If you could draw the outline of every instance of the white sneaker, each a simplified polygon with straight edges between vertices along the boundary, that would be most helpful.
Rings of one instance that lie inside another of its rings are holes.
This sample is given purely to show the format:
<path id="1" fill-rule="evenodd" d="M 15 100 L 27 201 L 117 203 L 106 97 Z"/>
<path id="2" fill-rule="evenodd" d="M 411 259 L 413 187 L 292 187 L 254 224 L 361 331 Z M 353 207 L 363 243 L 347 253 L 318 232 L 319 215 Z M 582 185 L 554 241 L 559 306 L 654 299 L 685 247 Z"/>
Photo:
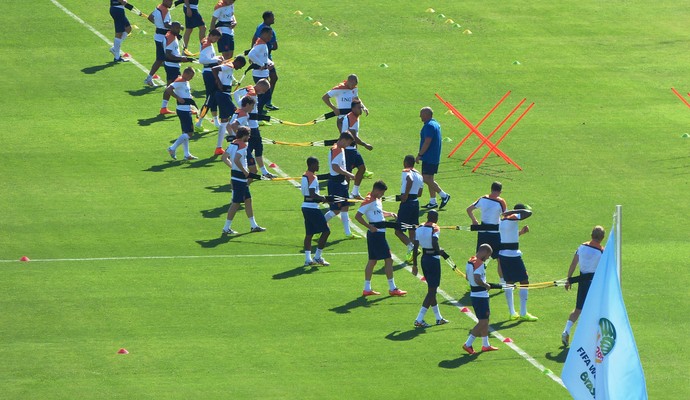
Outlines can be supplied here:
<path id="1" fill-rule="evenodd" d="M 149 86 L 154 86 L 153 78 L 149 76 L 147 76 L 144 81 L 144 85 L 145 84 Z"/>
<path id="2" fill-rule="evenodd" d="M 569 344 L 569 334 L 565 332 L 563 332 L 561 338 L 563 346 L 567 347 Z"/>
<path id="3" fill-rule="evenodd" d="M 317 264 L 323 266 L 328 266 L 331 264 L 328 262 L 323 258 L 316 258 L 312 261 Z"/>

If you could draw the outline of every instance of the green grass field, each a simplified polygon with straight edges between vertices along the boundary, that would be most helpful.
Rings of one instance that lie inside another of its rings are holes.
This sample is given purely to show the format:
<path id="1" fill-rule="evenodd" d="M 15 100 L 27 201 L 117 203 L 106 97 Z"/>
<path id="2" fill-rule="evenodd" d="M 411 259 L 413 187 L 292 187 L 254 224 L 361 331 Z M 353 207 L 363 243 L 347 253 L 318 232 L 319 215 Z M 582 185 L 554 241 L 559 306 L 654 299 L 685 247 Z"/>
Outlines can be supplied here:
<path id="1" fill-rule="evenodd" d="M 269 231 L 251 235 L 245 215 L 239 212 L 232 228 L 243 233 L 233 238 L 220 238 L 229 199 L 227 167 L 213 157 L 215 130 L 190 143 L 198 162 L 169 162 L 165 147 L 180 134 L 177 117 L 157 118 L 163 88 L 143 87 L 144 73 L 131 63 L 112 65 L 108 45 L 48 0 L 29 5 L 22 0 L 1 1 L 0 65 L 4 74 L 0 228 L 0 397 L 8 399 L 275 398 L 457 397 L 569 399 L 569 392 L 494 337 L 500 351 L 470 359 L 460 348 L 474 323 L 447 300 L 440 307 L 452 324 L 420 331 L 411 327 L 427 288 L 399 264 L 395 282 L 410 293 L 404 298 L 360 298 L 366 254 L 365 241 L 345 241 L 340 222 L 334 220 L 326 256 L 331 267 L 303 269 L 301 194 L 289 182 L 257 182 L 252 187 L 257 221 Z M 690 398 L 687 370 L 690 353 L 682 337 L 688 330 L 688 238 L 684 214 L 689 193 L 690 141 L 680 136 L 690 130 L 690 111 L 669 89 L 690 92 L 687 23 L 690 13 L 681 3 L 668 1 L 559 2 L 511 1 L 403 3 L 355 0 L 343 3 L 322 1 L 260 2 L 237 1 L 236 49 L 246 49 L 263 10 L 274 9 L 280 49 L 273 55 L 281 76 L 273 101 L 282 108 L 273 116 L 295 122 L 307 122 L 326 111 L 319 97 L 353 71 L 360 77 L 360 95 L 372 113 L 361 120 L 362 136 L 376 148 L 363 154 L 369 168 L 396 194 L 403 155 L 418 151 L 419 108 L 432 105 L 447 137 L 438 182 L 454 198 L 441 215 L 442 225 L 468 225 L 465 208 L 499 179 L 508 203 L 528 202 L 535 212 L 521 246 L 533 281 L 564 278 L 573 252 L 597 223 L 610 229 L 615 204 L 623 204 L 623 291 L 645 374 L 650 399 Z M 568 351 L 561 348 L 560 334 L 576 295 L 556 288 L 530 292 L 530 311 L 541 318 L 536 324 L 509 323 L 503 295 L 492 297 L 492 326 L 558 376 Z M 525 169 L 519 172 L 494 155 L 474 174 L 460 163 L 479 142 L 474 137 L 451 158 L 444 158 L 468 130 L 434 98 L 436 92 L 455 105 L 475 124 L 508 89 L 513 93 L 481 129 L 488 133 L 522 97 L 536 105 L 499 147 Z M 266 146 L 266 156 L 290 176 L 302 174 L 306 157 L 315 154 L 325 166 L 327 149 Z M 270 126 L 262 130 L 264 138 L 298 142 L 332 138 L 336 131 L 331 120 L 311 127 Z M 112 24 L 106 3 L 59 0 L 61 4 L 112 41 Z M 127 17 L 138 26 L 122 47 L 147 68 L 153 62 L 152 26 L 130 12 Z M 473 254 L 475 235 L 467 232 L 444 231 L 440 242 L 458 263 Z M 441 288 L 467 305 L 464 283 L 446 268 Z M 379 270 L 372 281 L 375 289 L 385 290 L 385 278 Z M 134 5 L 148 13 L 158 2 L 137 0 Z M 404 247 L 389 234 L 392 252 L 404 256 Z M 201 13 L 210 24 L 211 0 L 204 0 Z M 191 83 L 200 98 L 203 84 L 199 75 Z M 128 348 L 130 355 L 116 355 L 118 348 Z M 391 211 L 398 211 L 396 203 L 383 203 Z M 450 17 L 463 28 L 443 23 Z M 14 262 L 26 254 L 33 262 Z M 318 20 L 331 31 L 311 25 Z M 183 20 L 178 8 L 172 18 Z"/>

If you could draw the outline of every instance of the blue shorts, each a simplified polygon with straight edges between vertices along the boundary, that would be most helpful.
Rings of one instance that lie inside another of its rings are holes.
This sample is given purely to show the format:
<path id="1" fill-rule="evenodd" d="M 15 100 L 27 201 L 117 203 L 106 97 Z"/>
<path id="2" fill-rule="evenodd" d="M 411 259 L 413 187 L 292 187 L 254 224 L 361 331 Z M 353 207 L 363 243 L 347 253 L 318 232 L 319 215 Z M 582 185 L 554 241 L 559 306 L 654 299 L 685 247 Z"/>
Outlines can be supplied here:
<path id="1" fill-rule="evenodd" d="M 364 164 L 363 158 L 357 149 L 346 149 L 345 150 L 346 168 L 348 172 L 352 172 L 354 168 L 358 168 Z"/>
<path id="2" fill-rule="evenodd" d="M 471 297 L 471 300 L 474 311 L 474 313 L 479 320 L 489 319 L 490 313 L 489 298 L 483 297 Z"/>
<path id="3" fill-rule="evenodd" d="M 578 287 L 576 305 L 576 309 L 582 310 L 584 305 L 585 300 L 589 289 L 591 285 L 592 281 L 591 279 L 585 279 L 578 282 Z"/>
<path id="4" fill-rule="evenodd" d="M 166 73 L 166 79 L 168 84 L 172 83 L 175 79 L 181 75 L 180 67 L 171 67 L 163 65 Z"/>
<path id="5" fill-rule="evenodd" d="M 249 189 L 249 185 L 245 182 L 239 181 L 240 180 L 231 179 L 232 188 L 233 192 L 232 195 L 232 203 L 244 203 L 246 199 L 251 199 L 251 194 Z"/>
<path id="6" fill-rule="evenodd" d="M 396 221 L 399 223 L 404 223 L 412 225 L 419 225 L 419 203 L 417 199 L 413 200 L 408 200 L 403 203 L 401 201 L 397 215 L 398 216 Z M 405 231 L 409 228 L 401 228 L 402 231 Z"/>
<path id="7" fill-rule="evenodd" d="M 514 257 L 510 257 L 504 256 L 499 255 L 499 260 L 504 280 L 508 283 L 513 283 L 520 282 L 528 280 L 528 275 L 523 261 L 521 256 Z"/>
<path id="8" fill-rule="evenodd" d="M 217 43 L 217 47 L 219 52 L 221 53 L 234 51 L 235 46 L 234 43 L 234 35 L 222 34 L 221 38 Z"/>
<path id="9" fill-rule="evenodd" d="M 440 259 L 433 257 L 435 256 L 423 254 L 421 260 L 421 265 L 423 274 L 429 287 L 439 287 L 440 285 L 441 272 Z"/>
<path id="10" fill-rule="evenodd" d="M 110 7 L 110 14 L 113 20 L 114 24 L 114 28 L 116 33 L 120 33 L 125 32 L 126 28 L 130 26 L 130 23 L 127 18 L 125 14 L 125 10 L 121 8 L 115 7 Z"/>
<path id="11" fill-rule="evenodd" d="M 222 119 L 229 119 L 235 112 L 236 108 L 232 101 L 232 95 L 229 93 L 218 91 L 216 91 L 214 95 L 211 96 L 215 98 L 215 102 L 219 110 L 219 117 Z M 254 137 L 253 133 L 250 139 Z"/>
<path id="12" fill-rule="evenodd" d="M 302 212 L 304 217 L 304 222 L 306 234 L 310 236 L 315 234 L 320 233 L 330 232 L 327 222 L 324 215 L 319 208 L 302 208 Z"/>
<path id="13" fill-rule="evenodd" d="M 196 10 L 192 8 L 192 16 L 190 17 L 187 16 L 187 7 L 183 5 L 183 12 L 185 16 L 185 28 L 190 29 L 202 26 L 205 26 L 205 23 L 197 8 Z"/>
<path id="14" fill-rule="evenodd" d="M 439 164 L 433 164 L 422 161 L 422 175 L 435 175 L 438 171 Z"/>
<path id="15" fill-rule="evenodd" d="M 373 233 L 367 229 L 367 236 L 366 234 L 368 249 L 368 254 L 369 260 L 383 260 L 391 258 L 391 254 L 389 246 L 385 237 L 385 232 L 379 232 Z"/>
<path id="16" fill-rule="evenodd" d="M 217 88 L 216 84 L 215 79 L 211 71 L 203 71 L 202 75 L 205 87 L 205 90 L 207 98 L 207 105 L 212 112 L 217 111 L 217 101 L 215 95 Z"/>
<path id="17" fill-rule="evenodd" d="M 191 135 L 194 131 L 192 115 L 192 111 L 184 111 L 177 109 L 176 113 L 179 119 L 182 131 L 183 132 Z"/>
<path id="18" fill-rule="evenodd" d="M 348 190 L 348 186 L 336 181 L 329 179 L 327 185 L 328 190 L 328 194 L 332 196 L 338 196 L 348 198 L 349 196 Z M 344 201 L 340 202 L 336 202 L 330 203 L 329 209 L 335 211 L 342 209 L 340 208 L 344 207 L 348 207 L 351 203 Z"/>
<path id="19" fill-rule="evenodd" d="M 155 40 L 154 41 L 156 49 L 156 61 L 164 61 L 166 60 L 166 56 L 164 47 L 163 43 Z"/>
<path id="20" fill-rule="evenodd" d="M 248 143 L 247 150 L 247 154 L 249 158 L 250 153 L 254 159 L 256 157 L 261 157 L 263 154 L 263 144 L 259 128 L 251 128 L 251 135 Z"/>
<path id="21" fill-rule="evenodd" d="M 493 252 L 492 253 L 491 258 L 496 259 L 498 258 L 498 253 L 500 249 L 501 241 L 500 237 L 500 233 L 496 232 L 478 232 L 477 242 L 476 249 L 478 252 L 480 245 L 485 244 L 489 244 L 492 248 Z"/>

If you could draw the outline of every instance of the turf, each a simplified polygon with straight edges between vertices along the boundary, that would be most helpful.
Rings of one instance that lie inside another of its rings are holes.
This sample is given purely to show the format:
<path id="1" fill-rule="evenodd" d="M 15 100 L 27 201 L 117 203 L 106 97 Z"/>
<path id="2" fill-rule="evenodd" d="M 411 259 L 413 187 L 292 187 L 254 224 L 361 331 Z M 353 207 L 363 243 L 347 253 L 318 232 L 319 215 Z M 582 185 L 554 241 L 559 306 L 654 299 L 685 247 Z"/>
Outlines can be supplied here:
<path id="1" fill-rule="evenodd" d="M 336 220 L 326 256 L 333 266 L 319 269 L 301 269 L 302 228 L 299 192 L 286 182 L 258 182 L 252 186 L 258 223 L 269 228 L 265 234 L 243 234 L 231 239 L 219 237 L 229 199 L 227 168 L 212 155 L 215 130 L 191 143 L 199 162 L 169 163 L 165 149 L 179 133 L 178 119 L 156 117 L 162 90 L 143 87 L 144 73 L 131 64 L 112 66 L 106 44 L 47 0 L 38 15 L 18 0 L 0 2 L 4 32 L 0 45 L 0 62 L 6 77 L 3 124 L 0 237 L 0 260 L 16 260 L 27 254 L 33 263 L 0 262 L 4 290 L 0 295 L 0 396 L 6 398 L 335 398 L 443 396 L 499 394 L 503 398 L 568 398 L 568 392 L 497 340 L 500 351 L 469 360 L 459 349 L 473 323 L 446 301 L 440 308 L 451 324 L 421 332 L 410 328 L 426 287 L 397 265 L 396 283 L 411 293 L 405 298 L 359 299 L 366 248 L 362 241 L 346 241 Z M 362 118 L 362 134 L 375 150 L 363 154 L 370 169 L 396 193 L 403 155 L 417 152 L 420 108 L 431 104 L 447 138 L 438 181 L 454 198 L 441 216 L 441 224 L 468 224 L 464 208 L 500 179 L 508 203 L 527 202 L 535 212 L 521 246 L 531 276 L 538 281 L 563 277 L 575 249 L 596 223 L 609 228 L 615 204 L 623 204 L 623 290 L 651 398 L 687 398 L 690 392 L 686 377 L 688 351 L 682 340 L 690 298 L 684 291 L 688 248 L 683 212 L 688 186 L 688 110 L 669 90 L 690 91 L 683 74 L 689 59 L 684 28 L 689 12 L 676 2 L 585 2 L 489 1 L 474 4 L 445 1 L 392 8 L 389 2 L 352 1 L 344 5 L 322 1 L 238 3 L 237 50 L 245 49 L 264 8 L 276 11 L 280 50 L 274 55 L 281 76 L 275 96 L 278 118 L 303 123 L 325 112 L 320 96 L 352 71 L 359 75 L 361 96 L 372 115 Z M 567 352 L 560 348 L 560 333 L 576 296 L 556 288 L 531 292 L 530 311 L 541 318 L 537 324 L 509 324 L 502 296 L 492 298 L 493 326 L 558 375 Z M 460 163 L 479 142 L 471 138 L 453 158 L 444 158 L 468 131 L 433 97 L 436 92 L 455 105 L 474 123 L 509 89 L 513 93 L 481 129 L 488 133 L 522 97 L 536 105 L 500 146 L 525 170 L 519 172 L 492 155 L 475 174 Z M 305 157 L 316 154 L 325 165 L 326 149 L 269 146 L 266 155 L 292 177 L 303 172 Z M 262 135 L 278 140 L 307 141 L 334 137 L 332 121 L 309 127 L 267 126 Z M 147 68 L 154 58 L 150 23 L 128 13 L 131 22 L 140 27 L 122 47 Z M 62 0 L 63 5 L 110 39 L 113 26 L 105 6 L 92 7 L 78 0 Z M 444 231 L 440 242 L 458 262 L 473 254 L 474 234 Z M 446 269 L 441 287 L 463 302 L 464 284 Z M 39 260 L 132 257 L 132 259 L 43 262 Z M 232 227 L 244 233 L 249 225 L 240 213 Z M 379 272 L 373 282 L 376 289 L 385 290 L 385 277 Z M 157 3 L 142 0 L 134 5 L 147 12 Z M 403 245 L 390 237 L 394 253 L 403 255 Z M 203 86 L 199 75 L 191 84 L 199 93 Z M 115 354 L 122 346 L 131 352 L 126 356 Z M 450 17 L 463 28 L 443 23 Z M 208 0 L 203 15 L 210 22 Z M 318 20 L 330 31 L 311 25 Z"/>

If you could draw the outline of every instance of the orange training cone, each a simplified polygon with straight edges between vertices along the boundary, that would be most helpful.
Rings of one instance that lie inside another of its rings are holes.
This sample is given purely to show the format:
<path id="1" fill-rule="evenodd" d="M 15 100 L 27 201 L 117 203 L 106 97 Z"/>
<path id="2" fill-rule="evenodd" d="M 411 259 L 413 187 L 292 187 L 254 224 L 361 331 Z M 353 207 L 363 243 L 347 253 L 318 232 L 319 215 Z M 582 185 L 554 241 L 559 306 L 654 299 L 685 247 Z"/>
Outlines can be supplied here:
<path id="1" fill-rule="evenodd" d="M 274 163 L 272 163 L 268 166 L 271 168 L 275 168 L 278 166 Z"/>
<path id="2" fill-rule="evenodd" d="M 31 260 L 26 256 L 22 256 L 20 259 L 20 261 L 24 262 L 28 262 Z"/>
<path id="3" fill-rule="evenodd" d="M 129 352 L 124 348 L 122 348 L 116 353 L 121 354 L 129 354 Z"/>
<path id="4" fill-rule="evenodd" d="M 423 276 L 420 280 L 424 282 L 426 282 L 426 278 Z"/>
<path id="5" fill-rule="evenodd" d="M 514 341 L 510 338 L 506 338 L 502 341 L 505 343 L 511 343 Z"/>
<path id="6" fill-rule="evenodd" d="M 464 313 L 468 313 L 469 311 L 470 310 L 466 307 L 462 307 L 460 311 Z"/>

